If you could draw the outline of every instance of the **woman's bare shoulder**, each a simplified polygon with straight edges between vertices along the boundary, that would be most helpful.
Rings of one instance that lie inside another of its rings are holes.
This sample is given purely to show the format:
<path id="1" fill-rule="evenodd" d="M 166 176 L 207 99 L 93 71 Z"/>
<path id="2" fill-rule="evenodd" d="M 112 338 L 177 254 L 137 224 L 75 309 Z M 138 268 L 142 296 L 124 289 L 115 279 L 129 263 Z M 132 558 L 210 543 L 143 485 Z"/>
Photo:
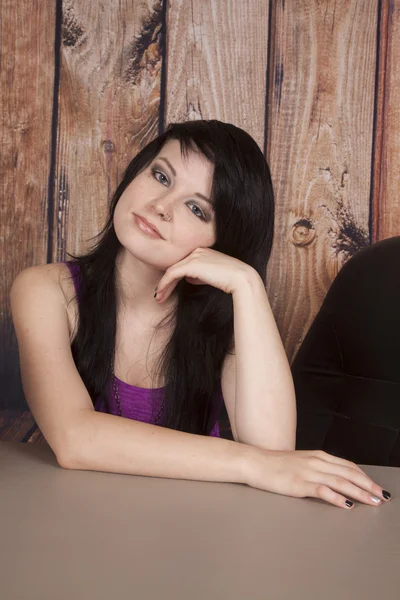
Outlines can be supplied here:
<path id="1" fill-rule="evenodd" d="M 65 287 L 69 288 L 71 283 L 73 284 L 70 271 L 68 267 L 65 263 L 60 262 L 58 263 L 50 263 L 37 265 L 28 267 L 19 273 L 17 277 L 20 279 L 31 279 L 40 282 L 58 285 L 62 291 L 65 291 Z"/>
<path id="2" fill-rule="evenodd" d="M 55 287 L 60 293 L 60 299 L 66 310 L 67 314 L 70 333 L 72 338 L 74 334 L 77 326 L 78 313 L 75 295 L 75 288 L 70 270 L 65 263 L 60 262 L 58 263 L 50 263 L 28 267 L 19 273 L 16 279 L 24 281 L 24 285 L 32 285 L 49 286 L 54 290 Z"/>

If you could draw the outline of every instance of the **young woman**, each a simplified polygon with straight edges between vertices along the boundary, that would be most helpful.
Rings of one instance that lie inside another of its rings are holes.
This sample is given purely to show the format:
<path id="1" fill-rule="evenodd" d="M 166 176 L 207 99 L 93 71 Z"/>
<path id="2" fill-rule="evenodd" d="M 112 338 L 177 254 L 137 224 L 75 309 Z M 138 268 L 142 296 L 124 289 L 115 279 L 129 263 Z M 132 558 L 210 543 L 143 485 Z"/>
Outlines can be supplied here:
<path id="1" fill-rule="evenodd" d="M 344 509 L 354 506 L 348 497 L 375 506 L 388 495 L 355 464 L 318 451 L 295 452 L 296 411 L 291 373 L 265 291 L 265 274 L 273 239 L 274 203 L 269 167 L 255 141 L 240 128 L 217 121 L 197 121 L 175 124 L 148 145 L 131 161 L 111 203 L 108 221 L 91 251 L 68 262 L 28 268 L 17 276 L 11 290 L 12 313 L 18 340 L 23 388 L 32 413 L 62 467 L 163 477 L 244 483 L 257 488 L 298 497 L 317 497 Z M 220 438 L 216 418 L 224 400 L 235 441 Z"/>

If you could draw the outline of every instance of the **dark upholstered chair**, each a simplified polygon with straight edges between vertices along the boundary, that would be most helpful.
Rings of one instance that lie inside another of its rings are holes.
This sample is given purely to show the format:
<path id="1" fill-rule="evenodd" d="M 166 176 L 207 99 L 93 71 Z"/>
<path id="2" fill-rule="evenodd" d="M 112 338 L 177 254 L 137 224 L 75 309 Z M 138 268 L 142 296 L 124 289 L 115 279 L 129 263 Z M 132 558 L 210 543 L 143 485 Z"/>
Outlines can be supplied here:
<path id="1" fill-rule="evenodd" d="M 344 265 L 332 285 L 292 364 L 297 399 L 298 421 L 296 449 L 319 449 L 360 464 L 400 466 L 400 236 L 382 241 L 360 251 Z"/>

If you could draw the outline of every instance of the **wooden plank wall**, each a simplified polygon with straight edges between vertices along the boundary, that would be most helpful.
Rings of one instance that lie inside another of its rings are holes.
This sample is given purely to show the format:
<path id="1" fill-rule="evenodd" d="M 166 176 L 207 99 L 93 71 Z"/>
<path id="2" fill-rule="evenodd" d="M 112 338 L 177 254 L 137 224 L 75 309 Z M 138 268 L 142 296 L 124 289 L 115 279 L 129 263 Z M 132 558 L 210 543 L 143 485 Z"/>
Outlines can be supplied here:
<path id="1" fill-rule="evenodd" d="M 378 240 L 400 234 L 400 75 L 395 63 L 400 51 L 400 0 L 303 0 L 248 0 L 239 3 L 234 0 L 159 0 L 86 3 L 81 0 L 46 0 L 33 6 L 26 0 L 3 0 L 1 7 L 1 78 L 0 97 L 2 121 L 0 257 L 2 267 L 0 325 L 0 440 L 43 442 L 25 403 L 20 382 L 17 347 L 10 317 L 8 296 L 13 277 L 26 266 L 64 260 L 66 251 L 81 252 L 101 227 L 111 195 L 127 163 L 137 151 L 172 121 L 214 117 L 246 128 L 263 150 L 271 166 L 277 205 L 275 244 L 268 272 L 268 292 L 289 359 L 292 360 L 341 265 L 364 246 Z"/>
<path id="2" fill-rule="evenodd" d="M 52 144 L 52 119 L 54 72 L 54 42 L 56 23 L 56 12 L 54 2 L 38 2 L 33 16 L 31 3 L 26 0 L 18 2 L 18 7 L 10 0 L 0 2 L 1 52 L 0 81 L 0 113 L 2 117 L 1 129 L 0 178 L 1 193 L 0 204 L 0 261 L 1 267 L 0 296 L 0 438 L 21 440 L 32 427 L 32 418 L 27 411 L 21 411 L 24 405 L 19 373 L 18 352 L 10 314 L 8 297 L 11 284 L 17 273 L 28 266 L 48 262 L 47 241 L 50 169 Z"/>
<path id="3" fill-rule="evenodd" d="M 293 356 L 310 325 L 332 281 L 345 261 L 371 240 L 368 229 L 373 127 L 378 1 L 374 0 L 365 3 L 349 0 L 338 2 L 308 0 L 304 2 L 275 2 L 270 82 L 267 157 L 270 162 L 278 204 L 276 240 L 269 272 L 269 287 L 273 308 L 289 357 Z"/>

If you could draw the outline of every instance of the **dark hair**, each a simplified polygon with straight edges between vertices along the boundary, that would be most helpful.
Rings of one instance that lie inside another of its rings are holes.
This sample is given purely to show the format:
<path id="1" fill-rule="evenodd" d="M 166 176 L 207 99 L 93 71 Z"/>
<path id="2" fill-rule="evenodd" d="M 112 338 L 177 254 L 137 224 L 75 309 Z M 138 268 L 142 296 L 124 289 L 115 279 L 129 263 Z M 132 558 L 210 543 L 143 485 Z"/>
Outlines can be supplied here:
<path id="1" fill-rule="evenodd" d="M 122 247 L 114 231 L 113 218 L 116 205 L 123 192 L 136 176 L 149 165 L 167 141 L 173 139 L 179 140 L 183 155 L 193 150 L 214 163 L 212 194 L 215 204 L 216 242 L 212 248 L 249 264 L 257 271 L 265 284 L 267 263 L 272 249 L 274 221 L 274 197 L 269 167 L 260 149 L 251 136 L 238 127 L 215 120 L 197 120 L 171 124 L 166 131 L 143 148 L 129 164 L 111 202 L 107 221 L 103 229 L 94 239 L 99 239 L 89 252 L 80 256 L 69 254 L 73 259 L 71 263 L 79 265 L 80 288 L 78 329 L 71 346 L 74 361 L 92 399 L 103 395 L 110 382 L 110 364 L 115 352 L 116 315 L 115 261 Z M 191 285 L 183 278 L 176 287 L 177 304 L 174 310 L 176 325 L 159 362 L 159 371 L 165 379 L 163 425 L 172 429 L 208 436 L 215 422 L 215 400 L 220 388 L 221 370 L 225 356 L 233 347 L 233 303 L 231 295 L 209 285 Z"/>

